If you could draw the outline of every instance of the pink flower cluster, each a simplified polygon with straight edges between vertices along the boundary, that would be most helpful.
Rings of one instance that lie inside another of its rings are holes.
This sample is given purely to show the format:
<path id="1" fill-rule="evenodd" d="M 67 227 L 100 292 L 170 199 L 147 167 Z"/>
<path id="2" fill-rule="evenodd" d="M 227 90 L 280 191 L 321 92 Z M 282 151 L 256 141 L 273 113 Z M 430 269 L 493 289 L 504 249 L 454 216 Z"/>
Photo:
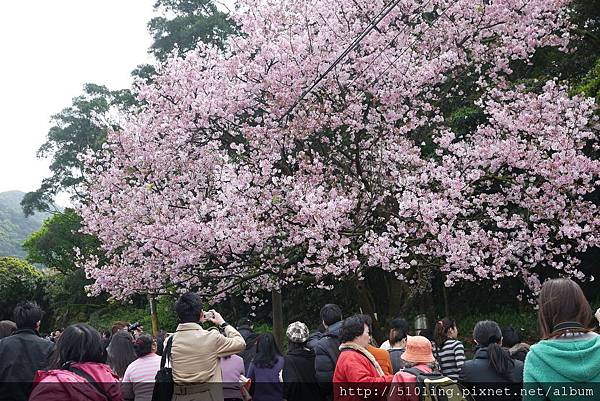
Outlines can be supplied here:
<path id="1" fill-rule="evenodd" d="M 540 46 L 568 46 L 567 0 L 402 0 L 362 42 L 291 111 L 301 94 L 367 26 L 384 6 L 384 0 L 361 2 L 349 0 L 245 0 L 236 18 L 245 35 L 231 39 L 226 53 L 201 45 L 183 58 L 171 57 L 152 85 L 140 84 L 139 98 L 146 105 L 127 118 L 122 130 L 111 133 L 103 151 L 85 158 L 91 172 L 87 177 L 88 200 L 80 207 L 85 232 L 99 236 L 108 260 L 83 260 L 95 292 L 107 291 L 118 298 L 141 292 L 160 293 L 171 288 L 194 288 L 217 298 L 236 290 L 251 292 L 307 281 L 323 285 L 381 267 L 403 279 L 416 268 L 442 270 L 449 286 L 461 280 L 495 280 L 516 276 L 534 291 L 539 287 L 539 275 L 551 270 L 582 279 L 576 254 L 599 244 L 600 215 L 587 197 L 598 185 L 600 166 L 587 152 L 598 145 L 598 125 L 592 100 L 570 95 L 552 80 L 537 94 L 508 84 L 512 61 L 527 61 Z M 451 83 L 472 80 L 486 122 L 468 133 L 455 133 L 446 122 L 442 106 L 447 99 L 463 95 Z M 417 132 L 426 133 L 429 141 L 418 139 Z"/>

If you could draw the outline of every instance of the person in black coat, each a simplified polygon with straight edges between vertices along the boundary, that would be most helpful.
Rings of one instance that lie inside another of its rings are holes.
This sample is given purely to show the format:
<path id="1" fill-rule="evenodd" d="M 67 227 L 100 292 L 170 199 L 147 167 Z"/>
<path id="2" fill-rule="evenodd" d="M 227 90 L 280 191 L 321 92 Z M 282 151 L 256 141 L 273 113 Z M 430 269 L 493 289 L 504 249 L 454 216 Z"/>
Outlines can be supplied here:
<path id="1" fill-rule="evenodd" d="M 476 389 L 475 401 L 521 400 L 520 394 L 523 380 L 523 362 L 511 358 L 507 350 L 502 347 L 502 336 L 500 328 L 495 321 L 481 321 L 476 324 L 473 332 L 473 336 L 478 348 L 475 353 L 474 359 L 464 363 L 460 372 L 459 381 L 467 387 Z M 492 392 L 506 388 L 510 389 L 509 395 L 515 395 L 512 397 Z"/>
<path id="2" fill-rule="evenodd" d="M 305 401 L 309 400 L 319 401 L 323 400 L 320 389 L 316 381 L 315 374 L 315 355 L 313 351 L 307 347 L 307 341 L 309 337 L 309 331 L 307 326 L 301 322 L 294 322 L 289 325 L 286 331 L 288 339 L 288 351 L 284 358 L 284 365 L 282 374 L 284 385 L 284 400 L 289 401 Z"/>
<path id="3" fill-rule="evenodd" d="M 36 371 L 46 368 L 50 355 L 54 349 L 54 345 L 51 341 L 40 338 L 39 331 L 42 315 L 42 309 L 34 302 L 22 302 L 14 310 L 14 319 L 17 329 L 13 334 L 0 340 L 0 401 L 28 401 Z"/>
<path id="4" fill-rule="evenodd" d="M 256 354 L 256 345 L 259 335 L 253 330 L 253 326 L 251 321 L 247 318 L 242 318 L 237 321 L 236 327 L 238 331 L 242 336 L 246 342 L 246 346 L 245 350 L 236 355 L 241 356 L 244 361 L 245 372 L 247 373 L 250 365 Z"/>
<path id="5" fill-rule="evenodd" d="M 322 337 L 318 340 L 314 346 L 315 358 L 315 375 L 325 399 L 330 401 L 333 397 L 333 376 L 340 351 L 339 347 L 341 343 L 340 337 L 340 333 L 342 325 L 342 312 L 340 306 L 333 304 L 327 304 L 321 309 L 320 314 L 322 322 L 326 330 Z"/>

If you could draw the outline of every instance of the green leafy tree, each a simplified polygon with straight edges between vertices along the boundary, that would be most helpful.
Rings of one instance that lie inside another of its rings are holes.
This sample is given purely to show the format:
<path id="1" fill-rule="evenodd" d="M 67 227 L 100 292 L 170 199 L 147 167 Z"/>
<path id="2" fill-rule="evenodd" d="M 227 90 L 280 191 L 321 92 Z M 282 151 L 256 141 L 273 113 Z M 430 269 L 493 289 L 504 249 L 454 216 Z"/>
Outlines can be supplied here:
<path id="1" fill-rule="evenodd" d="M 148 25 L 155 42 L 151 45 L 150 51 L 157 59 L 164 61 L 173 50 L 177 49 L 179 54 L 183 54 L 188 51 L 194 49 L 199 42 L 215 45 L 223 49 L 227 37 L 235 32 L 235 26 L 226 13 L 219 10 L 212 0 L 159 0 L 154 4 L 154 9 L 168 15 L 174 15 L 173 19 L 161 16 L 153 18 Z"/>
<path id="2" fill-rule="evenodd" d="M 14 308 L 20 301 L 31 300 L 41 301 L 44 288 L 44 278 L 43 274 L 30 264 L 20 259 L 12 257 L 0 257 L 0 319 L 12 319 L 12 312 Z"/>
<path id="3" fill-rule="evenodd" d="M 39 189 L 26 194 L 21 202 L 25 215 L 31 215 L 36 211 L 51 211 L 55 195 L 62 191 L 67 191 L 78 197 L 77 189 L 82 180 L 83 164 L 79 158 L 82 154 L 99 149 L 105 141 L 107 128 L 118 129 L 117 123 L 111 120 L 111 113 L 119 110 L 123 110 L 134 104 L 134 98 L 129 90 L 122 90 L 112 91 L 104 86 L 93 84 L 85 84 L 83 94 L 73 99 L 73 104 L 51 118 L 52 126 L 49 131 L 46 142 L 42 144 L 37 153 L 37 157 L 44 158 L 48 157 L 52 159 L 50 167 L 51 176 L 44 178 Z"/>
<path id="4" fill-rule="evenodd" d="M 94 255 L 98 254 L 99 243 L 96 237 L 79 233 L 81 225 L 81 219 L 73 209 L 66 208 L 64 212 L 55 214 L 44 222 L 43 226 L 26 240 L 23 245 L 27 252 L 27 261 L 43 265 L 49 268 L 50 273 L 48 279 L 47 294 L 51 305 L 61 314 L 65 314 L 66 310 L 70 305 L 85 304 L 90 303 L 85 290 L 85 286 L 92 282 L 85 277 L 84 271 L 76 265 L 76 257 L 75 248 L 79 249 L 81 255 Z"/>

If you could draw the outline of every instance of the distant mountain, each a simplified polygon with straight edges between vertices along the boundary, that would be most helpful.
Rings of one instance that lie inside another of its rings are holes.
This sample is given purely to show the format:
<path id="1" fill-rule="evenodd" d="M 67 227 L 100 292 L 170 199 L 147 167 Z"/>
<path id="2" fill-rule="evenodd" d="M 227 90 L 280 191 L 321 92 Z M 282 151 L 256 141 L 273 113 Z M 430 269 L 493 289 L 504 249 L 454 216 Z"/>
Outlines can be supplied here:
<path id="1" fill-rule="evenodd" d="M 28 218 L 25 217 L 21 208 L 20 203 L 25 193 L 20 191 L 0 192 L 0 256 L 13 256 L 21 258 L 25 257 L 26 253 L 21 245 L 26 238 L 32 233 L 41 227 L 43 222 L 51 214 L 45 213 L 38 213 Z"/>

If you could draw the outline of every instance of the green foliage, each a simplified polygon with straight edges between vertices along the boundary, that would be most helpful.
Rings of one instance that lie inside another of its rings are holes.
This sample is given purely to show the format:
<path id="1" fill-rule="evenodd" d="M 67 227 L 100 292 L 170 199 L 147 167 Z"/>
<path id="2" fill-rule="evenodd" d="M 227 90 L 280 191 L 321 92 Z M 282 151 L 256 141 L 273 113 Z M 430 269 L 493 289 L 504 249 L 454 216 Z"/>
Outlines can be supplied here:
<path id="1" fill-rule="evenodd" d="M 174 310 L 174 306 L 175 300 L 171 297 L 165 297 L 167 296 L 158 298 L 157 305 L 157 316 L 159 324 L 159 329 L 164 330 L 168 332 L 174 332 L 178 324 L 178 319 L 176 314 Z"/>
<path id="2" fill-rule="evenodd" d="M 581 86 L 576 91 L 590 97 L 594 97 L 597 103 L 600 104 L 600 57 L 593 68 L 584 79 Z"/>
<path id="3" fill-rule="evenodd" d="M 22 242 L 33 232 L 41 227 L 43 219 L 49 216 L 47 213 L 39 213 L 29 217 L 24 216 L 20 206 L 20 203 L 25 193 L 17 191 L 6 192 L 0 193 L 0 256 L 13 256 L 23 258 L 26 253 L 22 246 Z"/>
<path id="4" fill-rule="evenodd" d="M 224 12 L 219 11 L 212 0 L 158 0 L 154 6 L 155 10 L 174 16 L 170 19 L 163 17 L 155 17 L 147 24 L 155 42 L 151 46 L 150 50 L 159 60 L 164 61 L 173 50 L 177 49 L 178 53 L 182 54 L 195 48 L 197 44 L 201 42 L 223 48 L 226 38 L 235 31 L 233 23 Z"/>
<path id="5" fill-rule="evenodd" d="M 135 104 L 134 98 L 129 90 L 123 90 L 111 91 L 104 86 L 93 84 L 85 84 L 83 94 L 73 99 L 72 104 L 51 118 L 52 126 L 49 131 L 46 142 L 42 144 L 37 153 L 38 157 L 43 158 L 50 157 L 52 161 L 50 166 L 51 176 L 44 178 L 40 187 L 35 191 L 27 193 L 21 203 L 25 215 L 32 215 L 36 210 L 48 211 L 56 194 L 62 191 L 69 191 L 77 197 L 77 187 L 82 182 L 83 164 L 79 157 L 89 151 L 94 151 L 99 149 L 105 141 L 107 129 L 118 129 L 117 125 L 110 120 L 110 113 L 119 110 L 123 110 Z"/>
<path id="6" fill-rule="evenodd" d="M 26 262 L 17 258 L 11 257 L 0 257 L 0 320 L 5 319 L 12 319 L 12 312 L 15 306 L 21 301 L 30 300 L 40 301 L 42 299 L 44 278 L 42 273 L 34 267 Z"/>

